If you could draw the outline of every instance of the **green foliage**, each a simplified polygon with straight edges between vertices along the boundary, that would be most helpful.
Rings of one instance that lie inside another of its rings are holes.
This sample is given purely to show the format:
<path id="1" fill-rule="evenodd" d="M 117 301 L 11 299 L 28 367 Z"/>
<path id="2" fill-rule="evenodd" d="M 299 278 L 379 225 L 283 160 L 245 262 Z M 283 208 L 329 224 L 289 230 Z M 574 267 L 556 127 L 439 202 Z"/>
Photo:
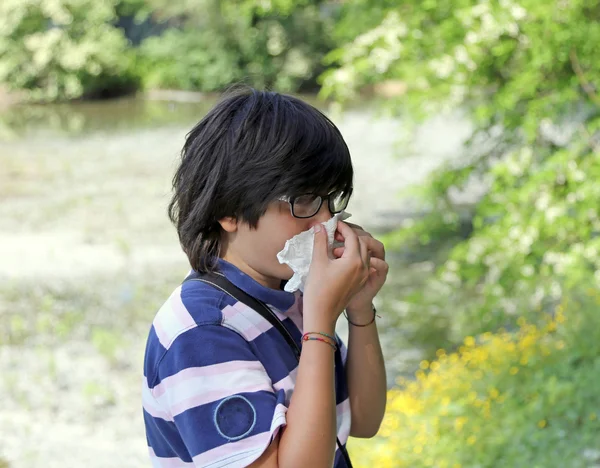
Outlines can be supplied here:
<path id="1" fill-rule="evenodd" d="M 242 82 L 262 88 L 267 87 L 289 92 L 314 87 L 318 76 L 323 70 L 322 57 L 334 47 L 332 34 L 336 8 L 321 0 L 312 1 L 204 0 L 193 2 L 185 0 L 53 0 L 6 0 L 0 4 L 0 83 L 12 90 L 24 91 L 28 98 L 46 101 L 110 95 L 134 90 L 139 86 L 206 91 L 219 91 L 233 83 Z M 146 36 L 139 48 L 125 37 L 126 32 L 136 42 Z M 127 32 L 119 27 L 125 17 Z"/>
<path id="2" fill-rule="evenodd" d="M 218 89 L 226 84 L 242 79 L 242 70 L 236 65 L 237 57 L 234 51 L 228 48 L 222 36 L 215 36 L 206 31 L 169 29 L 162 36 L 147 38 L 140 47 L 141 58 L 145 86 L 151 88 L 161 88 L 210 91 Z"/>
<path id="3" fill-rule="evenodd" d="M 458 343 L 464 335 L 516 324 L 516 311 L 521 310 L 532 320 L 542 320 L 540 311 L 549 311 L 564 295 L 563 289 L 591 276 L 600 286 L 599 197 L 597 178 L 600 173 L 600 99 L 596 91 L 600 83 L 600 66 L 592 45 L 600 40 L 600 3 L 580 0 L 559 3 L 461 0 L 452 3 L 430 0 L 416 4 L 405 2 L 392 6 L 382 1 L 347 1 L 346 11 L 360 7 L 384 17 L 376 27 L 356 30 L 357 37 L 348 45 L 331 53 L 327 59 L 337 66 L 323 75 L 323 95 L 343 101 L 354 97 L 363 86 L 391 79 L 405 81 L 408 93 L 387 103 L 392 110 L 423 118 L 458 108 L 476 124 L 466 158 L 434 173 L 423 192 L 432 214 L 387 238 L 389 246 L 410 242 L 425 244 L 456 234 L 459 224 L 452 194 L 477 177 L 487 183 L 488 192 L 473 208 L 473 234 L 454 248 L 446 262 L 422 289 L 404 300 L 409 303 L 409 314 L 442 314 L 451 318 L 450 340 Z M 448 304 L 461 304 L 458 310 Z"/>
<path id="4" fill-rule="evenodd" d="M 9 89 L 25 91 L 27 97 L 37 100 L 71 99 L 86 95 L 93 95 L 118 88 L 130 89 L 136 86 L 136 78 L 131 72 L 131 56 L 127 51 L 127 42 L 123 34 L 111 24 L 115 19 L 114 0 L 57 0 L 52 2 L 39 0 L 5 0 L 0 3 L 0 83 L 4 83 Z"/>
<path id="5" fill-rule="evenodd" d="M 157 10 L 163 12 L 162 20 L 167 21 L 185 13 L 183 28 L 169 28 L 162 36 L 146 39 L 139 50 L 147 86 L 208 91 L 220 90 L 232 83 L 240 81 L 259 87 L 268 87 L 286 91 L 292 91 L 311 84 L 321 69 L 320 62 L 324 54 L 333 47 L 328 33 L 332 17 L 321 12 L 318 1 L 290 2 L 286 1 L 262 2 L 251 0 L 232 2 L 222 2 L 215 0 L 204 0 L 195 10 L 184 4 L 178 4 L 160 7 L 157 0 Z"/>
<path id="6" fill-rule="evenodd" d="M 117 361 L 117 354 L 120 348 L 123 344 L 123 339 L 118 333 L 113 330 L 102 328 L 93 328 L 91 331 L 91 341 L 98 352 L 106 358 L 109 362 L 114 363 Z"/>
<path id="7" fill-rule="evenodd" d="M 486 333 L 476 338 L 468 336 L 458 352 L 449 354 L 440 349 L 435 360 L 422 362 L 415 381 L 400 381 L 401 388 L 389 391 L 387 413 L 378 437 L 369 441 L 350 440 L 349 448 L 357 466 L 398 467 L 451 467 L 508 468 L 519 467 L 570 468 L 591 466 L 600 460 L 600 399 L 597 389 L 600 384 L 600 315 L 596 313 L 600 302 L 597 290 L 591 290 L 588 295 L 571 294 L 579 300 L 559 305 L 554 319 L 548 319 L 542 327 L 537 327 L 520 318 L 517 332 Z"/>
<path id="8" fill-rule="evenodd" d="M 574 55 L 587 75 L 596 76 L 600 67 L 594 59 L 592 43 L 600 37 L 600 24 L 591 20 L 599 15 L 598 6 L 591 7 L 583 0 L 555 5 L 532 0 L 516 3 L 510 0 L 496 1 L 459 0 L 453 3 L 431 0 L 417 4 L 379 1 L 365 2 L 359 0 L 346 2 L 346 10 L 361 8 L 366 11 L 387 9 L 385 17 L 376 27 L 365 31 L 360 23 L 355 23 L 357 37 L 349 45 L 331 53 L 329 60 L 340 65 L 324 76 L 325 95 L 334 95 L 341 99 L 349 97 L 365 84 L 391 78 L 405 80 L 410 90 L 402 99 L 402 104 L 412 115 L 427 114 L 457 105 L 469 109 L 481 124 L 497 123 L 512 129 L 524 127 L 536 134 L 540 115 L 554 116 L 579 101 L 578 80 L 573 71 Z M 533 98 L 537 100 L 533 109 L 527 108 Z"/>

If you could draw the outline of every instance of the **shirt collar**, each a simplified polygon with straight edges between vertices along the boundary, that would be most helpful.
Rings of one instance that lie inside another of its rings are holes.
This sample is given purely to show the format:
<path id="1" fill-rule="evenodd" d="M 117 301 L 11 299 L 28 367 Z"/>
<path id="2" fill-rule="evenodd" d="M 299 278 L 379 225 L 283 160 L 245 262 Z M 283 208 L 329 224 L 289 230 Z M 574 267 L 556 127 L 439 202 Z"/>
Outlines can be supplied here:
<path id="1" fill-rule="evenodd" d="M 295 294 L 281 290 L 272 289 L 262 285 L 248 275 L 232 264 L 220 258 L 218 260 L 219 270 L 230 282 L 251 296 L 261 301 L 274 307 L 280 311 L 284 312 L 291 308 L 295 302 L 296 298 Z"/>

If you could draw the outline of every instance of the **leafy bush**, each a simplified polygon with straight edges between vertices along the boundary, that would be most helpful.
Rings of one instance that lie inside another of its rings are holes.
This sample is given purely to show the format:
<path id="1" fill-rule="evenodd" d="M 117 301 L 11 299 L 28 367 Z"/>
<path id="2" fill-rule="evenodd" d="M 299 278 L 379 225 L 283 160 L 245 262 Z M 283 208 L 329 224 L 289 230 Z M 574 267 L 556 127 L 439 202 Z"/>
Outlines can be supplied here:
<path id="1" fill-rule="evenodd" d="M 146 39 L 142 44 L 139 52 L 143 69 L 141 73 L 144 78 L 144 86 L 151 88 L 158 88 L 211 91 L 217 90 L 227 84 L 240 80 L 243 76 L 243 72 L 237 64 L 237 57 L 234 51 L 227 48 L 223 37 L 215 35 L 205 31 L 169 29 L 163 35 Z"/>
<path id="2" fill-rule="evenodd" d="M 594 277 L 600 285 L 600 187 L 596 182 L 600 176 L 600 158 L 585 148 L 581 151 L 558 149 L 545 156 L 534 154 L 530 146 L 513 150 L 486 174 L 491 189 L 476 206 L 473 220 L 474 232 L 470 237 L 453 248 L 448 259 L 424 287 L 405 298 L 410 314 L 422 314 L 424 309 L 437 315 L 445 315 L 451 319 L 452 327 L 448 329 L 448 340 L 456 342 L 463 336 L 515 325 L 519 312 L 533 321 L 544 319 L 540 312 L 550 312 L 564 295 L 563 290 Z M 423 223 L 411 232 L 403 231 L 387 239 L 393 245 L 418 231 L 431 234 L 432 224 Z M 460 308 L 448 307 L 448 304 L 460 304 Z M 431 223 L 440 223 L 439 218 Z"/>
<path id="3" fill-rule="evenodd" d="M 600 196 L 597 180 L 600 170 L 600 98 L 596 92 L 600 83 L 600 64 L 591 44 L 600 41 L 600 4 L 581 0 L 552 4 L 531 0 L 517 1 L 461 0 L 452 3 L 433 0 L 395 4 L 382 1 L 346 1 L 345 11 L 362 9 L 382 18 L 379 24 L 366 30 L 355 24 L 357 37 L 344 47 L 331 53 L 327 60 L 336 65 L 323 76 L 323 94 L 343 101 L 354 96 L 362 86 L 392 79 L 405 81 L 407 93 L 386 103 L 394 111 L 422 118 L 457 109 L 474 122 L 475 130 L 464 158 L 436 172 L 421 191 L 430 215 L 388 237 L 388 247 L 414 242 L 426 244 L 455 234 L 460 223 L 454 196 L 476 178 L 484 181 L 488 190 L 473 208 L 473 234 L 457 245 L 436 275 L 420 291 L 406 298 L 410 314 L 448 316 L 453 324 L 447 339 L 458 342 L 466 335 L 515 325 L 518 310 L 537 322 L 561 300 L 564 287 L 593 276 L 600 287 Z M 461 304 L 458 309 L 448 304 Z"/>
<path id="4" fill-rule="evenodd" d="M 595 289 L 579 299 L 572 299 L 558 306 L 554 317 L 538 328 L 521 318 L 516 332 L 485 333 L 477 338 L 467 337 L 457 353 L 447 353 L 439 349 L 437 358 L 431 362 L 423 361 L 415 381 L 400 381 L 402 388 L 389 391 L 387 413 L 378 437 L 373 440 L 351 440 L 349 448 L 357 466 L 465 468 L 472 467 L 508 468 L 521 467 L 565 468 L 586 467 L 600 461 L 600 338 L 600 296 Z"/>
<path id="5" fill-rule="evenodd" d="M 23 0 L 7 0 L 0 3 L 0 83 L 12 90 L 25 91 L 27 96 L 36 100 L 56 100 L 111 95 L 136 89 L 142 81 L 143 86 L 206 91 L 220 91 L 233 83 L 242 82 L 261 88 L 266 87 L 288 92 L 316 88 L 316 78 L 324 69 L 321 58 L 334 47 L 332 32 L 338 6 L 325 0 L 277 1 L 244 0 L 238 1 L 200 0 L 191 3 L 184 0 Z"/>
<path id="6" fill-rule="evenodd" d="M 240 2 L 222 2 L 214 0 L 203 0 L 198 8 L 191 9 L 188 5 L 163 5 L 163 0 L 155 0 L 157 12 L 163 11 L 162 22 L 180 18 L 183 25 L 171 28 L 160 36 L 146 39 L 139 50 L 146 84 L 151 87 L 175 88 L 206 91 L 217 91 L 237 81 L 243 81 L 254 86 L 274 88 L 285 91 L 292 91 L 314 84 L 315 78 L 322 70 L 320 62 L 325 53 L 333 47 L 329 34 L 334 17 L 321 9 L 321 1 L 292 2 L 288 1 L 262 2 L 247 0 Z"/>
<path id="7" fill-rule="evenodd" d="M 131 56 L 127 51 L 127 42 L 121 31 L 113 27 L 111 23 L 115 20 L 114 0 L 59 0 L 51 2 L 39 0 L 3 0 L 0 4 L 0 83 L 4 83 L 9 89 L 25 91 L 28 97 L 37 100 L 71 99 L 86 95 L 93 95 L 135 88 L 137 80 L 131 69 Z"/>

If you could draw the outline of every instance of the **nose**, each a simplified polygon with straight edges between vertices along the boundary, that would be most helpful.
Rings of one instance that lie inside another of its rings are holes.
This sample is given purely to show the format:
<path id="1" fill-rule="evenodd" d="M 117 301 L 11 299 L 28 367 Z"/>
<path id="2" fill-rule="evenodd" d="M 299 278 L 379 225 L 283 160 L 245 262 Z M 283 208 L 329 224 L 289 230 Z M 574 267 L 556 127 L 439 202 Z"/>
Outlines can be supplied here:
<path id="1" fill-rule="evenodd" d="M 320 209 L 314 216 L 310 218 L 311 223 L 309 228 L 321 223 L 325 222 L 332 218 L 333 214 L 329 210 L 328 204 L 326 200 L 325 200 Z"/>

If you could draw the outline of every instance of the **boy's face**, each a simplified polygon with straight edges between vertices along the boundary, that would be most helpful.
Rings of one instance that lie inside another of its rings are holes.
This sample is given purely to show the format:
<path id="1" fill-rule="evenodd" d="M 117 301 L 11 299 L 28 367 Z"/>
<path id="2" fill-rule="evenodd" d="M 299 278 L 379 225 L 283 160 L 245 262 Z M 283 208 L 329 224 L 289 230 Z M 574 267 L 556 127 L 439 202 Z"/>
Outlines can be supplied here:
<path id="1" fill-rule="evenodd" d="M 333 215 L 329 210 L 327 202 L 323 203 L 318 213 L 311 218 L 295 218 L 290 211 L 290 205 L 286 202 L 276 201 L 270 204 L 265 214 L 260 218 L 256 229 L 251 229 L 248 224 L 230 219 L 220 221 L 225 231 L 222 254 L 223 258 L 236 266 L 262 284 L 275 289 L 279 288 L 281 280 L 289 280 L 294 273 L 288 265 L 280 264 L 277 258 L 277 253 L 283 249 L 286 241 L 296 235 L 330 219 Z"/>

